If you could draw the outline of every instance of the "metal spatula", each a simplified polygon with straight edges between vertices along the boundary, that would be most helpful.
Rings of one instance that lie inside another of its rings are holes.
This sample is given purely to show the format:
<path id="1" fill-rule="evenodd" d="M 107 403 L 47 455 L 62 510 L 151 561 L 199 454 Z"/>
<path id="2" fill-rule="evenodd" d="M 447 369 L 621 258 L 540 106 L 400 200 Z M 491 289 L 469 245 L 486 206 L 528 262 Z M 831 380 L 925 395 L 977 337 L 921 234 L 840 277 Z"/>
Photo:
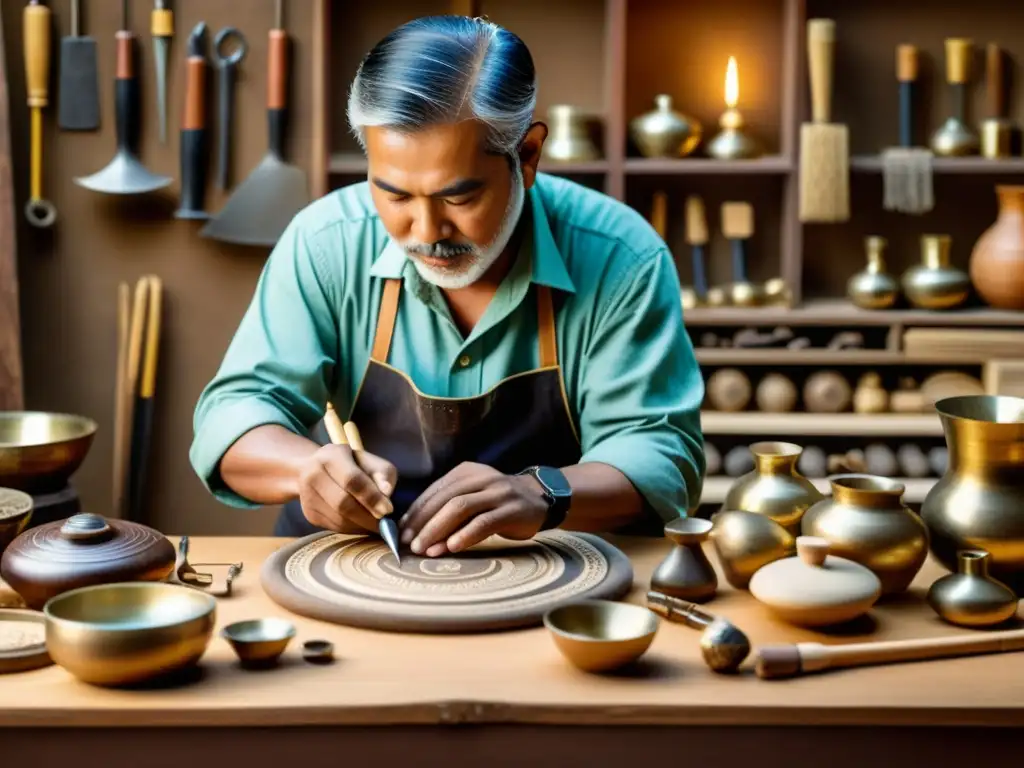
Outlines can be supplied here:
<path id="1" fill-rule="evenodd" d="M 58 124 L 61 129 L 82 131 L 97 130 L 100 124 L 100 109 L 98 87 L 97 47 L 94 37 L 80 35 L 80 0 L 71 0 L 71 34 L 62 38 L 61 44 L 58 104 Z"/>

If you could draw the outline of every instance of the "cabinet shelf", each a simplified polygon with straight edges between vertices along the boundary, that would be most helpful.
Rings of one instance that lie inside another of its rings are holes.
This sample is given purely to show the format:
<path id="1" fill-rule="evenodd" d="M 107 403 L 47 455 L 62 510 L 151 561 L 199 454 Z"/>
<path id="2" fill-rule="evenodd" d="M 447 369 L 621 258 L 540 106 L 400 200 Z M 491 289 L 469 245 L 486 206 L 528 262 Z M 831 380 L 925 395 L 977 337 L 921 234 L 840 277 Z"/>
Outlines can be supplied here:
<path id="1" fill-rule="evenodd" d="M 566 174 L 601 174 L 607 172 L 609 166 L 607 161 L 601 160 L 582 162 L 572 162 L 560 163 L 542 160 L 539 168 L 541 172 L 557 175 Z M 367 161 L 364 156 L 352 153 L 337 153 L 330 156 L 329 173 L 336 175 L 350 175 L 365 174 L 367 170 Z"/>
<path id="2" fill-rule="evenodd" d="M 936 414 L 910 414 L 806 413 L 725 412 L 703 411 L 701 415 L 702 429 L 706 435 L 725 435 L 776 436 L 789 435 L 888 437 L 941 437 L 943 433 L 940 420 Z"/>
<path id="3" fill-rule="evenodd" d="M 713 476 L 705 478 L 700 503 L 705 504 L 719 504 L 723 503 L 728 490 L 737 478 L 725 476 Z M 927 494 L 939 479 L 936 478 L 893 478 L 903 484 L 906 490 L 903 499 L 905 503 L 918 504 L 922 502 Z M 828 478 L 811 478 L 811 482 L 824 494 L 830 494 L 831 490 Z"/>
<path id="4" fill-rule="evenodd" d="M 626 174 L 645 175 L 755 175 L 759 174 L 770 175 L 781 175 L 793 171 L 793 163 L 789 158 L 781 156 L 767 156 L 759 159 L 727 161 L 705 158 L 684 158 L 680 159 L 662 158 L 628 158 L 625 162 Z"/>
<path id="5" fill-rule="evenodd" d="M 698 362 L 703 365 L 734 366 L 887 366 L 914 365 L 982 365 L 988 360 L 982 355 L 971 358 L 935 355 L 910 357 L 899 351 L 852 349 L 847 350 L 815 349 L 790 350 L 785 348 L 733 348 L 699 348 L 695 350 Z"/>
<path id="6" fill-rule="evenodd" d="M 933 173 L 944 174 L 990 174 L 994 175 L 1003 174 L 1024 173 L 1024 158 L 989 159 L 982 157 L 949 158 L 937 157 L 932 160 Z M 850 167 L 852 171 L 868 173 L 880 173 L 883 169 L 883 161 L 881 156 L 871 155 L 867 156 L 855 156 L 850 159 Z"/>

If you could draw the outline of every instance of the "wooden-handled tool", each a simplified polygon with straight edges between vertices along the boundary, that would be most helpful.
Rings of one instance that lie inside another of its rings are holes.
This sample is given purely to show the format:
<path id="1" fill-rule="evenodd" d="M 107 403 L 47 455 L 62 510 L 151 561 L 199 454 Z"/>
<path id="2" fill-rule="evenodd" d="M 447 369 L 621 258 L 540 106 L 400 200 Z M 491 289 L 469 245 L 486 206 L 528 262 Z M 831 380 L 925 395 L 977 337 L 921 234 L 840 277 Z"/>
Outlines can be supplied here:
<path id="1" fill-rule="evenodd" d="M 756 664 L 757 675 L 763 679 L 779 679 L 833 669 L 875 665 L 1024 650 L 1024 630 L 1009 630 L 949 637 L 832 645 L 809 642 L 789 645 L 766 646 L 759 649 Z"/>
<path id="2" fill-rule="evenodd" d="M 115 380 L 116 386 L 114 402 L 114 432 L 112 498 L 111 514 L 117 517 L 123 517 L 125 509 L 124 498 L 126 487 L 126 453 L 129 436 L 125 427 L 127 418 L 129 393 L 127 389 L 128 375 L 129 336 L 131 324 L 131 301 L 129 285 L 125 282 L 121 282 L 118 289 L 117 365 Z"/>
<path id="3" fill-rule="evenodd" d="M 144 277 L 137 282 L 130 312 L 127 336 L 127 348 L 122 378 L 124 383 L 120 414 L 121 420 L 117 427 L 117 436 L 121 441 L 120 463 L 115 468 L 115 514 L 122 519 L 128 519 L 131 506 L 130 492 L 132 456 L 134 452 L 133 427 L 135 419 L 136 399 L 143 357 L 146 311 L 148 296 L 148 279 Z"/>
<path id="4" fill-rule="evenodd" d="M 204 208 L 204 197 L 206 186 L 207 134 L 207 95 L 208 65 L 205 50 L 207 46 L 207 25 L 200 21 L 190 34 L 187 44 L 185 103 L 180 139 L 181 196 L 175 217 L 180 219 L 203 220 L 209 218 Z"/>
<path id="5" fill-rule="evenodd" d="M 148 296 L 146 330 L 140 382 L 133 429 L 132 459 L 129 493 L 129 519 L 141 521 L 147 468 L 149 459 L 154 411 L 154 400 L 158 362 L 161 325 L 162 295 L 162 281 L 157 277 L 152 275 L 146 278 Z"/>
<path id="6" fill-rule="evenodd" d="M 899 87 L 899 145 L 904 148 L 913 146 L 914 123 L 913 119 L 914 93 L 914 87 L 919 75 L 919 52 L 915 46 L 907 44 L 897 46 L 896 59 L 896 74 Z"/>
<path id="7" fill-rule="evenodd" d="M 58 125 L 62 130 L 83 131 L 97 130 L 100 124 L 100 103 L 98 87 L 98 68 L 96 39 L 80 34 L 80 0 L 71 0 L 71 33 L 61 40 L 58 104 Z"/>
<path id="8" fill-rule="evenodd" d="M 24 57 L 26 74 L 27 104 L 31 112 L 30 153 L 30 196 L 25 208 L 25 215 L 30 224 L 39 228 L 48 228 L 56 221 L 56 207 L 42 196 L 42 151 L 43 135 L 42 110 L 49 105 L 50 66 L 52 49 L 51 10 L 38 0 L 30 0 L 23 12 Z"/>
<path id="9" fill-rule="evenodd" d="M 687 196 L 685 217 L 686 225 L 686 240 L 692 250 L 692 265 L 694 290 L 699 300 L 706 301 L 708 292 L 708 286 L 705 265 L 705 250 L 708 240 L 708 231 L 703 198 L 695 195 Z"/>
<path id="10" fill-rule="evenodd" d="M 898 88 L 899 107 L 898 146 L 886 148 L 882 153 L 883 165 L 883 209 L 911 214 L 921 214 L 930 211 L 934 204 L 932 173 L 932 153 L 927 149 L 914 146 L 915 126 L 915 90 L 920 71 L 920 61 L 919 50 L 914 45 L 902 44 L 896 47 L 895 71 Z"/>
<path id="11" fill-rule="evenodd" d="M 981 127 L 981 151 L 984 156 L 991 159 L 1009 157 L 1019 154 L 1020 142 L 1020 133 L 1007 117 L 1007 95 L 1006 69 L 1003 50 L 996 43 L 989 43 L 986 48 L 986 79 L 988 118 L 983 121 Z"/>
<path id="12" fill-rule="evenodd" d="M 353 452 L 365 450 L 359 431 L 356 425 L 352 421 L 343 424 L 332 404 L 328 402 L 324 418 L 325 427 L 332 443 L 336 445 L 348 445 Z M 399 536 L 397 524 L 391 515 L 387 515 L 379 519 L 378 526 L 379 533 L 386 543 L 399 565 L 401 561 L 399 550 Z"/>
<path id="13" fill-rule="evenodd" d="M 174 33 L 174 14 L 172 9 L 168 7 L 168 0 L 155 0 L 154 8 L 151 13 L 151 32 L 153 39 L 153 45 L 156 80 L 160 143 L 166 145 L 167 137 L 167 74 L 171 39 Z"/>

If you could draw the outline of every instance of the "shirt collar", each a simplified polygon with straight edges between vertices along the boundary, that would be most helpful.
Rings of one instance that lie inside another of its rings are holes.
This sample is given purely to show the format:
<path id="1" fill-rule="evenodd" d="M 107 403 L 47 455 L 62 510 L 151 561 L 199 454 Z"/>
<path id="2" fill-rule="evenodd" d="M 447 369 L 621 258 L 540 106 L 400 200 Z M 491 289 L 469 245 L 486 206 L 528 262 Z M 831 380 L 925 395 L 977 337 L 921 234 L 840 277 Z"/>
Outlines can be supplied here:
<path id="1" fill-rule="evenodd" d="M 532 227 L 527 236 L 532 242 L 524 242 L 522 246 L 524 254 L 532 252 L 532 271 L 531 282 L 544 285 L 569 293 L 575 293 L 575 287 L 565 265 L 564 259 L 555 242 L 541 197 L 535 184 L 528 194 L 532 219 Z M 388 238 L 387 242 L 370 270 L 371 275 L 382 278 L 400 278 L 404 276 L 405 269 L 409 262 L 404 250 L 393 240 Z"/>

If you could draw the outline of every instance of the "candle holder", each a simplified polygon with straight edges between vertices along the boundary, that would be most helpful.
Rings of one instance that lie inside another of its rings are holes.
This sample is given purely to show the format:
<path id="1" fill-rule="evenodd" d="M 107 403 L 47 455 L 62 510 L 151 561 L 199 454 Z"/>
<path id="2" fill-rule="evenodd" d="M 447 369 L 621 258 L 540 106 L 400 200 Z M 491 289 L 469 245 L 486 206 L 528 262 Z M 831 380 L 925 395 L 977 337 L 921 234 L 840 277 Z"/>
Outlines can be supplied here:
<path id="1" fill-rule="evenodd" d="M 718 121 L 722 130 L 707 144 L 708 155 L 716 159 L 723 160 L 753 159 L 763 155 L 760 143 L 744 131 L 745 122 L 737 107 L 739 93 L 738 74 L 735 58 L 730 56 L 728 63 L 725 84 L 725 100 L 727 108 Z"/>

